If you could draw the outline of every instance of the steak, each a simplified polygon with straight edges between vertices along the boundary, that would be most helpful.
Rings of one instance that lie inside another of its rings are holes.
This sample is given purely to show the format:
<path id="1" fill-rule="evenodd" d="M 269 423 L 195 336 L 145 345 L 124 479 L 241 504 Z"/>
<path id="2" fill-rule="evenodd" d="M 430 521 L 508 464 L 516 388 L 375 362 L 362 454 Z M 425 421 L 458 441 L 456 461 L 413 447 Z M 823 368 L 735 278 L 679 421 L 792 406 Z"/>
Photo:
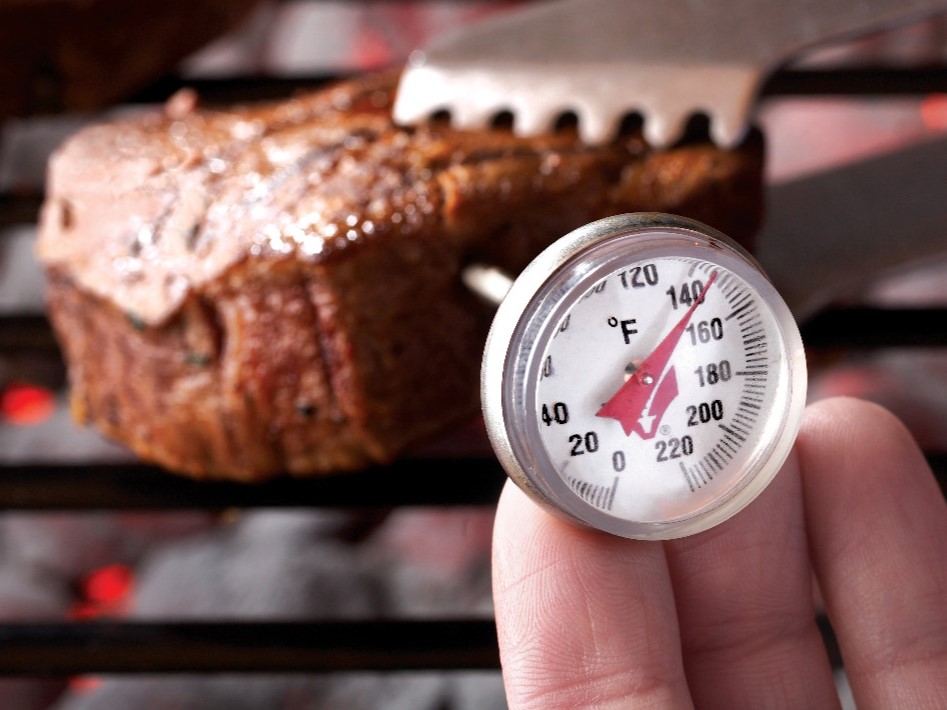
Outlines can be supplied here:
<path id="1" fill-rule="evenodd" d="M 674 212 L 701 220 L 747 244 L 762 215 L 762 145 L 758 134 L 730 152 L 698 139 L 658 153 L 632 131 L 605 147 L 585 146 L 568 128 L 535 138 L 516 138 L 508 128 L 463 133 L 436 121 L 420 128 L 397 128 L 389 117 L 397 75 L 379 73 L 270 105 L 220 110 L 198 109 L 186 94 L 157 110 L 84 129 L 65 143 L 51 161 L 37 249 L 49 278 L 48 306 L 69 367 L 73 413 L 153 462 L 196 477 L 255 481 L 281 474 L 303 475 L 356 469 L 390 460 L 447 427 L 478 413 L 478 369 L 492 310 L 461 285 L 462 266 L 476 258 L 517 273 L 541 249 L 574 227 L 611 214 L 643 210 Z"/>

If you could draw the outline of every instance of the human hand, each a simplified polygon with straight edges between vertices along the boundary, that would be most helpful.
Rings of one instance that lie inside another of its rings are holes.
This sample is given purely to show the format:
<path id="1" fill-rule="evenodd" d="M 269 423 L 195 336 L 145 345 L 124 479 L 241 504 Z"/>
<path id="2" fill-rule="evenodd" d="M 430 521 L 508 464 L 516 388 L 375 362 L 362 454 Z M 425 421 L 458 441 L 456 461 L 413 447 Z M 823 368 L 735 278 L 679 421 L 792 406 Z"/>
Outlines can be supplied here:
<path id="1" fill-rule="evenodd" d="M 837 636 L 855 698 L 861 708 L 947 708 L 947 504 L 917 446 L 900 423 L 883 409 L 854 399 L 832 399 L 809 406 L 793 453 L 769 488 L 743 512 L 715 528 L 692 537 L 660 543 L 627 540 L 573 527 L 546 514 L 509 482 L 499 503 L 494 533 L 494 596 L 504 680 L 511 709 L 534 708 L 820 708 L 838 706 L 832 673 L 816 622 L 813 573 Z"/>

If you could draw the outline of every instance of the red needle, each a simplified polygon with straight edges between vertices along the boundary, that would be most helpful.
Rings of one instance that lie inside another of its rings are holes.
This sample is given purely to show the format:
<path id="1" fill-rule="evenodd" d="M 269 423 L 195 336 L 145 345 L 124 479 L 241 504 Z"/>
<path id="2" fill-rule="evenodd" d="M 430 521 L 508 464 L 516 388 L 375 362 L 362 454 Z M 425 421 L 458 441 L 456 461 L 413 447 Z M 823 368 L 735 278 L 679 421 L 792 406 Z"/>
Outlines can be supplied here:
<path id="1" fill-rule="evenodd" d="M 668 365 L 685 330 L 697 306 L 701 303 L 717 276 L 716 271 L 711 274 L 709 281 L 684 315 L 618 391 L 601 408 L 595 416 L 617 419 L 628 436 L 635 430 L 643 440 L 653 438 L 657 428 L 654 424 L 654 419 L 660 420 L 669 405 L 678 394 L 678 390 L 674 368 Z"/>

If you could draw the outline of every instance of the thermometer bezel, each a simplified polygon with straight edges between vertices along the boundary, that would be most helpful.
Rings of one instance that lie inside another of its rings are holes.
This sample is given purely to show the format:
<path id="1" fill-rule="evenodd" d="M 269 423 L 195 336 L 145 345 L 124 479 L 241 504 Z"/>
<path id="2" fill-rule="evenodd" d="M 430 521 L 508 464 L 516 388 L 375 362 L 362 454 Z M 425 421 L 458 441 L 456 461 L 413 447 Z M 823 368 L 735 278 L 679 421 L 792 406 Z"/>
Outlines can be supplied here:
<path id="1" fill-rule="evenodd" d="M 716 230 L 691 219 L 659 213 L 635 213 L 606 218 L 572 231 L 545 250 L 522 272 L 499 307 L 487 339 L 481 375 L 482 404 L 488 434 L 499 459 L 512 481 L 552 513 L 575 524 L 635 539 L 669 539 L 697 533 L 730 518 L 756 498 L 781 468 L 795 441 L 805 405 L 807 378 L 803 345 L 793 316 L 758 264 L 742 247 Z M 767 443 L 757 448 L 739 481 L 711 504 L 689 515 L 662 521 L 636 521 L 614 516 L 586 502 L 572 491 L 549 459 L 539 433 L 534 405 L 541 357 L 563 317 L 591 287 L 626 264 L 654 257 L 693 257 L 719 264 L 749 285 L 772 314 L 779 339 L 781 377 L 785 380 L 774 414 L 759 425 L 766 428 L 762 438 Z"/>

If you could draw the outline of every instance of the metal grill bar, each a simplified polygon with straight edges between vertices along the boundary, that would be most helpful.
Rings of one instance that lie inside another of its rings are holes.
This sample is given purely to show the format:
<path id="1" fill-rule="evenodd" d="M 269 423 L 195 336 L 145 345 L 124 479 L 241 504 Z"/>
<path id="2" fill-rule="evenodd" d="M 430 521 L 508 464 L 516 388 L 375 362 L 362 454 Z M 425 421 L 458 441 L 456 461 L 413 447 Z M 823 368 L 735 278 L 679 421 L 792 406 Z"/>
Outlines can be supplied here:
<path id="1" fill-rule="evenodd" d="M 13 314 L 9 315 L 0 315 L 0 353 L 7 354 L 21 354 L 25 353 L 38 354 L 45 353 L 54 356 L 58 356 L 58 345 L 47 318 L 43 315 L 30 315 Z"/>
<path id="2" fill-rule="evenodd" d="M 275 622 L 114 623 L 104 622 L 73 624 L 7 624 L 0 627 L 0 675 L 67 675 L 87 673 L 146 673 L 403 671 L 414 670 L 490 670 L 500 668 L 494 620 L 443 620 L 439 621 Z M 821 616 L 816 620 L 833 666 L 841 666 L 841 657 L 831 625 Z"/>
<path id="3" fill-rule="evenodd" d="M 878 308 L 840 308 L 823 312 L 800 326 L 806 347 L 822 349 L 830 348 L 861 349 L 913 347 L 947 347 L 947 307 L 886 309 Z M 42 353 L 57 354 L 58 348 L 48 322 L 43 315 L 0 315 L 0 353 Z"/>
<path id="4" fill-rule="evenodd" d="M 947 85 L 947 66 L 935 66 L 924 68 L 858 67 L 839 69 L 798 69 L 778 71 L 765 82 L 760 93 L 765 97 L 796 96 L 843 96 L 850 97 L 922 95 L 932 93 L 942 93 Z"/>
<path id="5" fill-rule="evenodd" d="M 11 623 L 0 625 L 0 675 L 50 676 L 89 673 L 164 673 L 346 671 L 462 670 L 499 669 L 499 655 L 494 620 L 315 622 L 296 621 L 254 622 L 244 620 L 212 622 L 167 622 Z"/>
<path id="6" fill-rule="evenodd" d="M 863 349 L 894 347 L 947 347 L 947 308 L 914 309 L 840 308 L 822 312 L 801 326 L 802 336 L 806 347 L 816 348 Z"/>
<path id="7" fill-rule="evenodd" d="M 0 227 L 10 225 L 35 223 L 38 219 L 40 209 L 43 199 L 42 195 L 34 193 L 18 194 L 0 193 Z"/>
<path id="8" fill-rule="evenodd" d="M 492 670 L 500 667 L 494 620 L 315 622 L 296 621 L 254 622 L 233 620 L 214 622 L 155 622 L 19 623 L 0 625 L 0 676 L 52 676 L 91 673 L 124 674 L 128 673 L 321 672 L 448 670 Z M 816 621 L 833 667 L 841 666 L 841 656 L 835 634 L 825 616 L 819 616 Z"/>
<path id="9" fill-rule="evenodd" d="M 761 94 L 766 97 L 810 95 L 870 96 L 881 95 L 917 95 L 944 91 L 947 81 L 947 65 L 922 68 L 862 67 L 843 69 L 786 69 L 775 72 L 762 87 Z M 274 99 L 287 96 L 298 90 L 316 88 L 345 76 L 337 74 L 326 75 L 283 76 L 260 76 L 196 79 L 168 75 L 129 98 L 130 103 L 159 103 L 184 86 L 194 88 L 204 100 L 213 103 L 244 103 L 249 101 Z"/>
<path id="10" fill-rule="evenodd" d="M 452 507 L 495 505 L 506 476 L 496 460 L 491 458 L 458 458 L 454 459 L 420 459 L 401 461 L 388 466 L 345 475 L 297 479 L 281 478 L 254 485 L 225 482 L 202 482 L 172 475 L 162 469 L 142 463 L 106 464 L 99 463 L 48 465 L 0 465 L 0 509 L 24 512 L 54 511 L 153 510 L 190 510 L 322 508 L 383 509 L 401 506 L 425 506 Z M 942 489 L 947 492 L 947 453 L 928 453 L 927 458 Z"/>
<path id="11" fill-rule="evenodd" d="M 388 508 L 399 506 L 471 506 L 495 504 L 506 476 L 497 461 L 491 458 L 451 458 L 406 460 L 360 472 L 336 476 L 296 479 L 282 478 L 254 485 L 225 482 L 202 482 L 172 475 L 160 468 L 140 463 L 9 464 L 0 466 L 0 509 L 21 511 L 134 509 L 143 510 L 254 508 Z"/>

